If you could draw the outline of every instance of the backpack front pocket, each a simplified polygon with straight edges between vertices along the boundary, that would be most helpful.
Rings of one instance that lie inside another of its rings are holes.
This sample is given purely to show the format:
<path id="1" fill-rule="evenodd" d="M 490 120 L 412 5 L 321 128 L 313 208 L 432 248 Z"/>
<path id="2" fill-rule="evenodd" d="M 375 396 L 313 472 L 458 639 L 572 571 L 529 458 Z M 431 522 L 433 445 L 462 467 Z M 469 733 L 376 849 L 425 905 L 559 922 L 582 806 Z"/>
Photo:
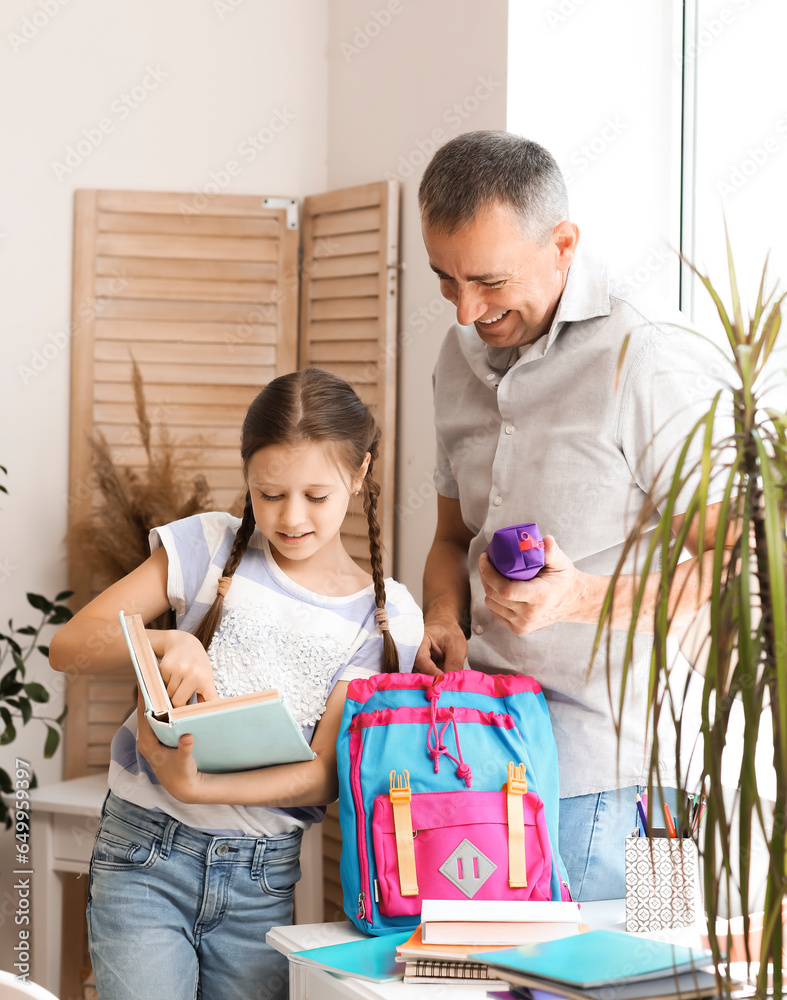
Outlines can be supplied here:
<path id="1" fill-rule="evenodd" d="M 524 835 L 527 884 L 511 885 L 509 866 L 510 829 L 506 794 L 502 791 L 452 791 L 412 794 L 410 802 L 417 894 L 402 894 L 393 806 L 389 795 L 378 795 L 374 802 L 372 829 L 380 911 L 387 916 L 412 916 L 420 913 L 422 899 L 491 899 L 550 900 L 552 867 L 550 845 L 542 801 L 536 793 L 528 792 L 521 796 L 522 825 L 517 834 Z"/>

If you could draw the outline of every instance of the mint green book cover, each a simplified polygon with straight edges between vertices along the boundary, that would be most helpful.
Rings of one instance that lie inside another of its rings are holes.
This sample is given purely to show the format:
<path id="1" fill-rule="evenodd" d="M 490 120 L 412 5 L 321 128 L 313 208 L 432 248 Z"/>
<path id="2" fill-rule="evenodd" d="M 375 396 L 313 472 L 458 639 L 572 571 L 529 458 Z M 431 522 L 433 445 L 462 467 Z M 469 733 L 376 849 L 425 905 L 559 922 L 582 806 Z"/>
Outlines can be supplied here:
<path id="1" fill-rule="evenodd" d="M 631 983 L 668 977 L 705 968 L 712 963 L 711 951 L 654 941 L 615 931 L 598 930 L 549 941 L 524 945 L 508 949 L 469 954 L 468 960 L 484 962 L 498 970 L 508 970 L 537 979 L 547 980 L 582 989 L 621 983 Z"/>
<path id="2" fill-rule="evenodd" d="M 154 713 L 124 613 L 120 611 L 120 622 L 146 706 L 145 715 L 159 741 L 166 746 L 177 747 L 180 736 L 191 733 L 194 737 L 193 754 L 199 771 L 210 773 L 228 773 L 287 763 L 312 760 L 315 756 L 281 695 L 255 703 L 245 702 L 233 705 L 231 698 L 219 709 L 178 718 L 179 709 L 175 708 L 162 713 Z M 155 663 L 155 656 L 150 648 L 150 655 Z"/>
<path id="3" fill-rule="evenodd" d="M 396 962 L 396 948 L 411 937 L 411 931 L 377 937 L 371 936 L 358 940 L 291 953 L 289 959 L 297 964 L 314 966 L 331 972 L 375 982 L 383 982 L 403 978 L 405 965 Z"/>

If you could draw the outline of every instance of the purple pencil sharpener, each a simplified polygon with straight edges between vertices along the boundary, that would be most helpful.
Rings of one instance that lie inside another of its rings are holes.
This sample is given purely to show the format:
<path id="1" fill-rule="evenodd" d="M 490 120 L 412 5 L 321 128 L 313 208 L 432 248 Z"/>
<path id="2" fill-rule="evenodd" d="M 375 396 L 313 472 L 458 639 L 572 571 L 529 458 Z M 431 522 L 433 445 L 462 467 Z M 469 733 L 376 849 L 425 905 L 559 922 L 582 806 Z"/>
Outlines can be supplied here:
<path id="1" fill-rule="evenodd" d="M 536 523 L 526 523 L 496 530 L 486 550 L 490 560 L 499 573 L 511 579 L 520 580 L 530 580 L 544 567 L 544 543 Z"/>

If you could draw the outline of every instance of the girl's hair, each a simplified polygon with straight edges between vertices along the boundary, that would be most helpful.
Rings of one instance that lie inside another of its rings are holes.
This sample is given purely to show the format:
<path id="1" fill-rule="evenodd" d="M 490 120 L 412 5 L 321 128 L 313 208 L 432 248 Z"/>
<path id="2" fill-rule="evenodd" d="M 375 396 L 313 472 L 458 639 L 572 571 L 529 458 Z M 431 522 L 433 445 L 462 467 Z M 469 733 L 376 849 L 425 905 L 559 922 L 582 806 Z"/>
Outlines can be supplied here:
<path id="1" fill-rule="evenodd" d="M 380 488 L 373 476 L 374 464 L 378 457 L 380 431 L 370 411 L 346 381 L 330 372 L 310 367 L 274 379 L 256 397 L 246 414 L 241 433 L 241 454 L 245 476 L 250 459 L 259 449 L 272 445 L 292 445 L 302 442 L 325 443 L 336 447 L 338 463 L 353 476 L 361 469 L 367 451 L 371 457 L 363 484 L 363 507 L 367 517 L 374 591 L 383 641 L 383 672 L 397 672 L 399 668 L 398 652 L 388 629 L 385 607 L 386 599 L 377 508 Z M 222 574 L 227 581 L 221 583 L 216 598 L 194 633 L 207 650 L 221 619 L 223 599 L 232 577 L 246 550 L 255 526 L 250 492 L 247 488 L 243 517 Z"/>

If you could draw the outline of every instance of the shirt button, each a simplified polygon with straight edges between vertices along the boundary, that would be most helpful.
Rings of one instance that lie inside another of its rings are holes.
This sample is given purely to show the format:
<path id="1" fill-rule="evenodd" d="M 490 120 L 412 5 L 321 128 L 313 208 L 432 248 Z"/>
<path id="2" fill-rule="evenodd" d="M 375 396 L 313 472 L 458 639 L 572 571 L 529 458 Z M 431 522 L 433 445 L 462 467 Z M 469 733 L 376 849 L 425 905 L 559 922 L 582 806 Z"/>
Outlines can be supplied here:
<path id="1" fill-rule="evenodd" d="M 229 851 L 229 846 L 226 844 L 220 844 L 216 849 L 216 854 L 221 857 L 224 857 Z"/>
<path id="2" fill-rule="evenodd" d="M 506 434 L 509 435 L 513 434 L 515 430 L 514 425 L 510 424 L 506 426 L 505 431 Z"/>
<path id="3" fill-rule="evenodd" d="M 499 495 L 494 497 L 493 501 L 492 501 L 494 506 L 500 506 L 502 503 L 502 499 Z"/>
<path id="4" fill-rule="evenodd" d="M 483 634 L 484 630 L 483 626 L 479 624 L 475 626 L 474 630 L 476 634 Z"/>
<path id="5" fill-rule="evenodd" d="M 489 373 L 486 377 L 486 381 L 491 381 L 495 379 L 496 375 L 493 373 Z"/>

